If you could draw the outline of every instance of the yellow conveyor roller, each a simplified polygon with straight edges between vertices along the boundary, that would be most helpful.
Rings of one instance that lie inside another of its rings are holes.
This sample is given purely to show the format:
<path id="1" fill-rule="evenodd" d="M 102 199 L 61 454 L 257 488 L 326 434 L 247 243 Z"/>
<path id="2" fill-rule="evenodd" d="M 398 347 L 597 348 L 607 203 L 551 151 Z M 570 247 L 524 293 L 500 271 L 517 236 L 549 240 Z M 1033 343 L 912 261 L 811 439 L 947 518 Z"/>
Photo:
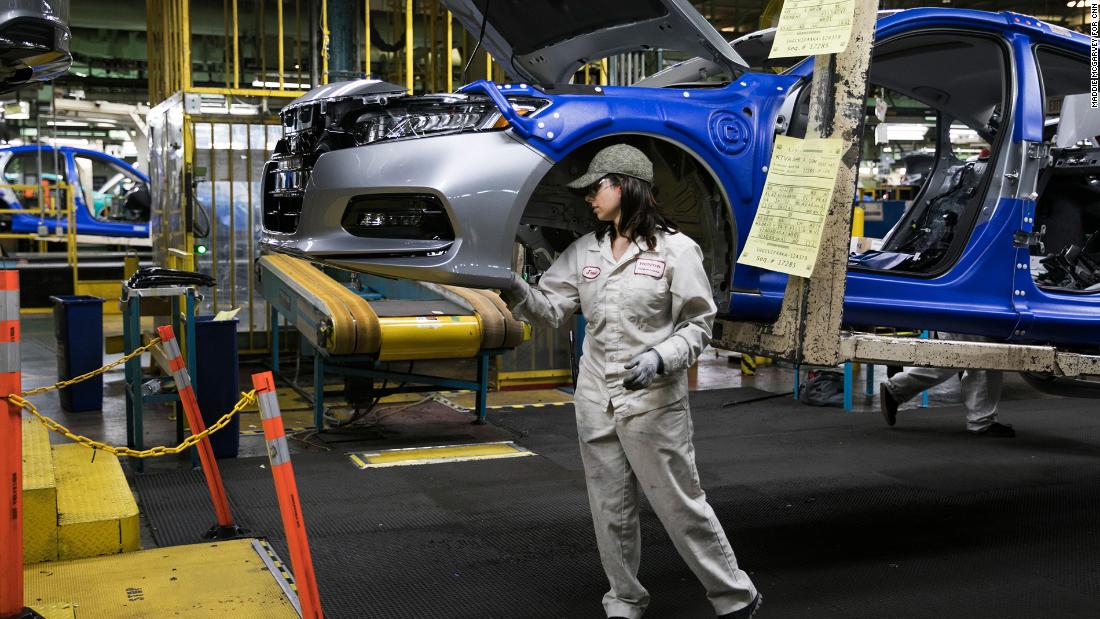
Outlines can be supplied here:
<path id="1" fill-rule="evenodd" d="M 385 361 L 474 357 L 481 349 L 513 348 L 527 339 L 529 331 L 524 324 L 514 319 L 497 295 L 491 292 L 453 287 L 430 287 L 450 302 L 451 311 L 439 311 L 439 301 L 403 301 L 398 304 L 400 315 L 378 311 L 367 301 L 304 260 L 280 253 L 260 257 L 260 281 L 264 297 L 314 345 L 334 355 L 368 354 Z M 387 302 L 376 302 L 380 308 Z"/>

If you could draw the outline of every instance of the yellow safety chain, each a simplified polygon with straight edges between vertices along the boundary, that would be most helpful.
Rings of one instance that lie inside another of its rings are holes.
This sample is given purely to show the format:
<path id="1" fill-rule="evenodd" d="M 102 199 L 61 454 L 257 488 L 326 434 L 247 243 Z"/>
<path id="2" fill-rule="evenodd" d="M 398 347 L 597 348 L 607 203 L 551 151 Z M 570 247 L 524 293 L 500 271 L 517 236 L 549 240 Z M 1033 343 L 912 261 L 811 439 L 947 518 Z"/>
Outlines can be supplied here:
<path id="1" fill-rule="evenodd" d="M 58 382 L 52 385 L 35 388 L 19 394 L 10 394 L 7 399 L 13 405 L 27 411 L 52 431 L 56 432 L 77 443 L 95 450 L 101 450 L 119 457 L 148 458 L 180 453 L 192 447 L 204 438 L 228 425 L 232 418 L 242 410 L 256 401 L 255 390 L 242 393 L 242 397 L 231 410 L 225 414 L 216 422 L 201 432 L 190 436 L 177 446 L 159 446 L 139 451 L 124 447 L 117 447 L 83 436 L 74 434 L 66 427 L 41 413 L 25 397 L 67 387 L 102 374 L 155 347 L 161 342 L 161 338 L 155 338 L 148 343 L 125 356 L 96 370 L 68 380 Z"/>
<path id="2" fill-rule="evenodd" d="M 196 444 L 204 438 L 228 425 L 232 418 L 247 406 L 255 402 L 255 390 L 243 393 L 241 398 L 231 411 L 222 416 L 219 420 L 200 433 L 191 435 L 175 447 L 159 446 L 140 451 L 134 450 L 127 447 L 115 447 L 90 438 L 74 434 L 67 428 L 54 420 L 40 413 L 35 406 L 20 395 L 12 394 L 7 397 L 10 403 L 29 412 L 50 429 L 77 443 L 96 450 L 101 450 L 120 457 L 146 458 L 180 453 Z"/>
<path id="3" fill-rule="evenodd" d="M 128 361 L 133 358 L 142 354 L 155 347 L 162 341 L 159 337 L 153 339 L 147 344 L 139 348 L 119 359 L 100 368 L 71 379 L 60 381 L 52 385 L 35 388 L 27 391 L 22 392 L 21 396 L 33 396 L 53 390 L 62 389 L 102 374 Z"/>

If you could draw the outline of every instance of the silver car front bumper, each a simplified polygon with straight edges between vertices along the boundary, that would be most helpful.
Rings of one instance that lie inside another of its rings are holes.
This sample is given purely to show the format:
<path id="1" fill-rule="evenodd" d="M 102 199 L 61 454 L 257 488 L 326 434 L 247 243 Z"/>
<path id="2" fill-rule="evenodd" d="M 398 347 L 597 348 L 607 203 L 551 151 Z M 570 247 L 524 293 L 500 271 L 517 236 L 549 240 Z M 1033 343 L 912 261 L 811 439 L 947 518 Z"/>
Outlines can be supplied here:
<path id="1" fill-rule="evenodd" d="M 500 287 L 510 276 L 514 239 L 521 217 L 533 190 L 554 163 L 507 132 L 486 132 L 411 139 L 337 150 L 319 156 L 304 193 L 300 222 L 294 233 L 286 234 L 264 230 L 260 243 L 266 250 L 296 255 L 342 268 L 384 276 L 476 287 Z M 440 200 L 455 232 L 453 241 L 355 237 L 340 225 L 351 198 L 373 194 L 431 194 Z"/>

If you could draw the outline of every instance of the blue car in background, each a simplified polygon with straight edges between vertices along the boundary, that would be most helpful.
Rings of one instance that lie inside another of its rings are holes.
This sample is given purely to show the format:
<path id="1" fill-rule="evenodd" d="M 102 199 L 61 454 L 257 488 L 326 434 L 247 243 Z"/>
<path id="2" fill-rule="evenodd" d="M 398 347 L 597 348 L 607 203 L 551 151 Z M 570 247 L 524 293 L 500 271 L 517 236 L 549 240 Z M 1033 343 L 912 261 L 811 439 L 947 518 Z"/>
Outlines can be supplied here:
<path id="1" fill-rule="evenodd" d="M 700 244 L 721 316 L 735 320 L 771 321 L 779 309 L 788 276 L 735 263 L 752 224 L 776 135 L 805 136 L 813 58 L 768 61 L 774 30 L 759 31 L 728 44 L 686 0 L 555 2 L 493 5 L 486 19 L 475 0 L 443 0 L 470 31 L 485 32 L 483 44 L 521 84 L 474 82 L 453 93 L 408 96 L 401 87 L 375 81 L 344 82 L 317 88 L 282 110 L 284 134 L 264 172 L 263 244 L 267 249 L 372 274 L 469 286 L 500 287 L 517 267 L 536 277 L 573 239 L 592 230 L 596 221 L 581 196 L 564 188 L 600 147 L 617 140 L 631 143 L 651 156 L 662 210 Z M 845 323 L 855 327 L 885 326 L 970 333 L 1016 342 L 1043 342 L 1094 352 L 1100 341 L 1100 114 L 1089 102 L 1089 38 L 1012 12 L 924 8 L 880 13 L 870 68 L 864 163 L 889 177 L 897 159 L 925 152 L 920 184 L 878 237 L 853 246 L 845 302 Z M 695 56 L 625 87 L 572 84 L 584 62 L 655 47 Z M 870 204 L 867 219 L 884 216 Z"/>
<path id="2" fill-rule="evenodd" d="M 66 233 L 68 228 L 66 220 L 57 221 L 53 216 L 39 217 L 38 192 L 15 188 L 8 185 L 37 185 L 41 182 L 53 183 L 58 179 L 75 186 L 75 214 L 78 243 L 148 245 L 149 233 L 150 201 L 147 176 L 124 161 L 100 152 L 72 147 L 31 146 L 0 148 L 0 196 L 8 209 L 23 209 L 28 213 L 0 216 L 9 231 L 17 233 L 40 233 L 44 226 L 45 234 Z"/>

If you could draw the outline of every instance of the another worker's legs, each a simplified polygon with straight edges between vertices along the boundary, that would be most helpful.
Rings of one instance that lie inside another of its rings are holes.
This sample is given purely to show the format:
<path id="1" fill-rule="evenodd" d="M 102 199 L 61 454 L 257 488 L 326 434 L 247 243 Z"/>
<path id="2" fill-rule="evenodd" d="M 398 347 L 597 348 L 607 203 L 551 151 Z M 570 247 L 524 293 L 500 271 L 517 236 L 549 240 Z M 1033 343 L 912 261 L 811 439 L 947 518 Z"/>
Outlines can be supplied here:
<path id="1" fill-rule="evenodd" d="M 1003 382 L 1003 374 L 999 371 L 977 370 L 967 370 L 962 377 L 962 391 L 967 411 L 967 430 L 973 432 L 983 432 L 997 420 L 997 407 L 1001 394 Z"/>
<path id="2" fill-rule="evenodd" d="M 758 593 L 748 575 L 739 568 L 733 551 L 700 485 L 692 440 L 693 426 L 686 397 L 673 405 L 635 415 L 616 417 L 617 433 L 628 460 L 649 501 L 681 556 L 703 585 L 717 614 L 722 615 L 744 608 L 752 602 Z"/>
<path id="3" fill-rule="evenodd" d="M 959 370 L 947 368 L 936 368 L 914 367 L 893 376 L 885 383 L 894 399 L 900 404 L 914 396 L 943 382 L 958 374 Z"/>
<path id="4" fill-rule="evenodd" d="M 638 514 L 638 483 L 619 438 L 612 410 L 608 404 L 601 405 L 576 397 L 575 405 L 581 455 L 585 470 L 590 505 L 600 557 L 611 588 L 602 600 L 607 615 L 638 619 L 645 611 L 651 597 L 637 578 L 640 556 L 641 535 Z"/>

